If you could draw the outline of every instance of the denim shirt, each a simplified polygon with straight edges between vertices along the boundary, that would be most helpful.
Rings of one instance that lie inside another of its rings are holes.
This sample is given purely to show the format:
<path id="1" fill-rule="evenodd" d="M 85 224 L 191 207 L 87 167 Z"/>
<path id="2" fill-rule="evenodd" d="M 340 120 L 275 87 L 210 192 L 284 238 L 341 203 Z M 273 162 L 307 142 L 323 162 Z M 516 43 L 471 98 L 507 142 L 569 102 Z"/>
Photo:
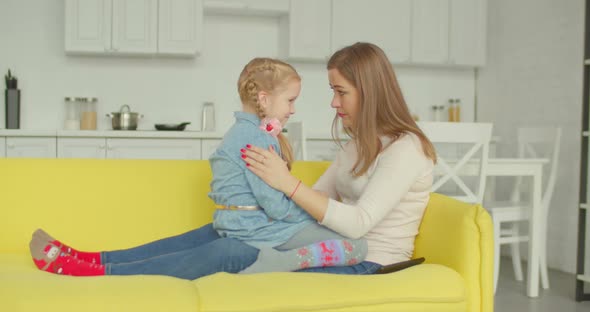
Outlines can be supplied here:
<path id="1" fill-rule="evenodd" d="M 213 175 L 209 196 L 216 204 L 225 205 L 260 206 L 262 210 L 215 210 L 213 225 L 221 237 L 233 237 L 256 247 L 272 247 L 277 246 L 285 242 L 304 227 L 313 221 L 312 217 L 298 206 L 283 193 L 271 187 L 249 170 L 241 157 L 240 149 L 245 148 L 247 143 L 266 149 L 272 145 L 276 151 L 280 153 L 280 148 L 277 139 L 259 128 L 260 120 L 256 115 L 244 112 L 234 112 L 236 122 L 225 135 L 220 145 L 209 159 Z"/>

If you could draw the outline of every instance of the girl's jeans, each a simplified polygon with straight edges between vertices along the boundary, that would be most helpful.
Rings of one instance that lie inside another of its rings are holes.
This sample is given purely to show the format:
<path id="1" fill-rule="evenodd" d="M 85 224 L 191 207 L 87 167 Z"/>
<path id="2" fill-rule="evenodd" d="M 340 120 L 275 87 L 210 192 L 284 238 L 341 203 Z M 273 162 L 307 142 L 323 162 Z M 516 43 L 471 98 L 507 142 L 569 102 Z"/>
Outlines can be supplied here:
<path id="1" fill-rule="evenodd" d="M 139 274 L 152 275 L 166 275 L 191 280 L 218 272 L 236 273 L 251 265 L 257 258 L 259 250 L 234 238 L 221 238 L 213 228 L 211 223 L 202 227 L 177 236 L 166 238 L 133 248 L 115 251 L 101 252 L 101 263 L 106 264 L 106 275 L 135 275 Z"/>

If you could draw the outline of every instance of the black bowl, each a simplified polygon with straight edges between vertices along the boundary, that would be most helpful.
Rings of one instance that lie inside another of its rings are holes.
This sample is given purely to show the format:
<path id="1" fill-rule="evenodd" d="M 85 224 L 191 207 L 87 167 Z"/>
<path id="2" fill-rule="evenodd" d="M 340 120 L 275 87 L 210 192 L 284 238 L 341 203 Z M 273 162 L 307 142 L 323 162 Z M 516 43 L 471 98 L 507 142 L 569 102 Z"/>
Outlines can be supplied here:
<path id="1" fill-rule="evenodd" d="M 158 130 L 163 131 L 182 131 L 184 130 L 186 126 L 190 124 L 190 122 L 182 122 L 184 123 L 176 124 L 155 124 L 155 128 Z"/>

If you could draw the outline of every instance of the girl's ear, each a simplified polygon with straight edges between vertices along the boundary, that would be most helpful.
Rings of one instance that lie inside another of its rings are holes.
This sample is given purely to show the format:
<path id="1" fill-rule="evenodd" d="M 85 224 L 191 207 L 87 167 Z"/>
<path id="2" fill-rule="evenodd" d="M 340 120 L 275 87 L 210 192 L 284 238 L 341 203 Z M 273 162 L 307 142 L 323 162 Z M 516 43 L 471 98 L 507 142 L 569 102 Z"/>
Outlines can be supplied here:
<path id="1" fill-rule="evenodd" d="M 258 101 L 262 109 L 266 109 L 267 107 L 267 103 L 268 93 L 264 91 L 260 91 L 259 93 L 258 91 Z"/>

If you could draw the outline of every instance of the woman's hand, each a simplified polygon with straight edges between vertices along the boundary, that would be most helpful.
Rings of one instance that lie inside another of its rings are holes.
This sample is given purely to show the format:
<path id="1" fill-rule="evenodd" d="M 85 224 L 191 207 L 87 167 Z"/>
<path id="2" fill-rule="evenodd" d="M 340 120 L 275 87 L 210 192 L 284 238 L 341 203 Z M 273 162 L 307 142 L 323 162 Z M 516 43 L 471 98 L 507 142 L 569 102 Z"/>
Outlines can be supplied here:
<path id="1" fill-rule="evenodd" d="M 299 182 L 299 180 L 292 176 L 288 169 L 287 164 L 276 152 L 272 146 L 267 150 L 248 144 L 245 149 L 241 149 L 242 155 L 242 159 L 247 163 L 247 168 L 259 177 L 270 186 L 288 195 L 296 186 Z"/>

